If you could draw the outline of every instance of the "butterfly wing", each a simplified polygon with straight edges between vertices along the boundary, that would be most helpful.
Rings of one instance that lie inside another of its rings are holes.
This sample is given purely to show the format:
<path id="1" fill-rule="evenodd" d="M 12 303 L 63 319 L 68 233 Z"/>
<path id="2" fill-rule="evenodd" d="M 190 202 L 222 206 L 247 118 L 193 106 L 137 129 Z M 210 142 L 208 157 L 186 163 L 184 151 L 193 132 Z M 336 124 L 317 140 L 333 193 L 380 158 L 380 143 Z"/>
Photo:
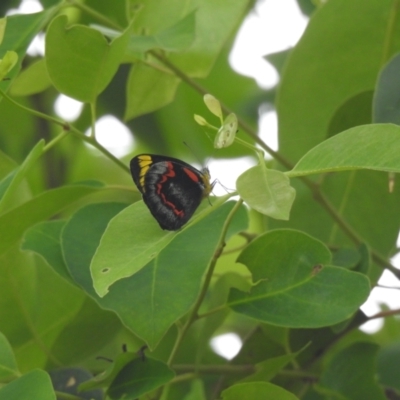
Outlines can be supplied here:
<path id="1" fill-rule="evenodd" d="M 209 175 L 201 172 L 184 162 L 174 158 L 145 154 L 134 157 L 131 162 L 131 172 L 135 183 L 142 195 L 145 203 L 154 217 L 158 222 L 162 229 L 171 230 L 176 230 L 183 226 L 191 217 L 204 197 L 208 195 L 210 190 Z"/>

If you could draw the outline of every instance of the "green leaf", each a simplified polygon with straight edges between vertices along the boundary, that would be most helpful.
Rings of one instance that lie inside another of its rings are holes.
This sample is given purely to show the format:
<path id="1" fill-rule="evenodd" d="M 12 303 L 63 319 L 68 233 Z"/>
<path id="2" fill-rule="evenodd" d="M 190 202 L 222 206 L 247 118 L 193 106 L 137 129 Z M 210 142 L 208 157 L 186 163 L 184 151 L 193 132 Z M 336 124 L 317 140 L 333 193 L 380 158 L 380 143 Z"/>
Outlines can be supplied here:
<path id="1" fill-rule="evenodd" d="M 171 0 L 166 3 L 161 3 L 157 0 L 148 0 L 135 18 L 135 33 L 139 35 L 143 32 L 151 34 L 163 31 L 188 18 L 187 26 L 191 26 L 190 15 L 196 15 L 196 33 L 194 43 L 185 51 L 171 54 L 170 59 L 175 65 L 190 76 L 201 77 L 207 76 L 221 50 L 234 31 L 247 10 L 248 4 L 244 2 L 238 2 L 233 0 L 216 2 L 212 0 L 196 0 L 186 7 L 182 7 L 182 2 L 178 0 Z M 171 39 L 176 37 L 172 31 Z M 188 29 L 186 35 L 190 37 Z"/>
<path id="2" fill-rule="evenodd" d="M 105 346 L 111 343 L 117 334 L 122 329 L 121 323 L 115 313 L 102 309 L 90 298 L 85 296 L 82 306 L 76 314 L 63 329 L 54 342 L 51 347 L 51 353 L 56 360 L 64 365 L 70 365 L 79 363 L 89 358 L 99 354 Z M 54 364 L 49 360 L 48 365 Z"/>
<path id="3" fill-rule="evenodd" d="M 0 242 L 0 256 L 4 253 L 21 238 L 24 232 L 30 227 L 52 216 L 82 198 L 99 190 L 94 187 L 75 185 L 73 186 L 67 186 L 47 191 L 0 216 L 0 236 L 2 239 Z"/>
<path id="4" fill-rule="evenodd" d="M 350 317 L 367 298 L 369 294 L 369 281 L 364 275 L 341 268 L 326 265 L 330 260 L 330 254 L 327 248 L 320 242 L 301 232 L 288 230 L 275 230 L 261 236 L 248 245 L 239 257 L 238 261 L 245 264 L 253 274 L 253 280 L 256 284 L 248 294 L 233 289 L 229 298 L 229 306 L 235 311 L 246 315 L 257 320 L 275 325 L 296 328 L 314 328 L 332 325 Z"/>
<path id="5" fill-rule="evenodd" d="M 66 16 L 62 15 L 54 19 L 49 26 L 46 37 L 46 65 L 51 81 L 60 92 L 83 102 L 94 102 L 96 98 L 107 86 L 116 72 L 125 52 L 129 37 L 130 28 L 109 44 L 104 36 L 97 30 L 85 26 L 77 25 L 66 29 L 68 21 Z"/>
<path id="6" fill-rule="evenodd" d="M 341 248 L 339 249 L 333 253 L 333 257 L 332 261 L 333 265 L 339 266 L 347 268 L 352 269 L 357 266 L 360 262 L 361 261 L 360 252 L 355 249 L 349 248 Z"/>
<path id="7" fill-rule="evenodd" d="M 288 49 L 277 52 L 268 54 L 269 55 L 264 56 L 265 59 L 273 65 L 279 74 L 281 74 L 281 73 L 289 55 L 292 50 L 293 49 Z"/>
<path id="8" fill-rule="evenodd" d="M 49 375 L 45 372 L 41 370 L 34 370 L 13 381 L 0 389 L 0 400 L 30 400 L 34 399 L 47 400 L 56 400 L 56 398 Z"/>
<path id="9" fill-rule="evenodd" d="M 100 242 L 99 246 L 94 255 L 90 267 L 95 289 L 98 295 L 102 297 L 107 293 L 109 288 L 112 284 L 120 279 L 131 276 L 137 272 L 149 262 L 164 248 L 169 244 L 176 235 L 175 232 L 161 230 L 159 226 L 149 212 L 145 204 L 141 200 L 128 207 L 111 220 Z"/>
<path id="10" fill-rule="evenodd" d="M 146 52 L 152 49 L 160 49 L 171 52 L 182 51 L 189 47 L 195 38 L 195 30 L 196 18 L 195 20 L 196 11 L 193 11 L 172 26 L 161 31 L 152 36 L 132 35 L 130 39 L 126 55 L 129 59 L 130 54 L 134 54 L 140 52 Z"/>
<path id="11" fill-rule="evenodd" d="M 276 104 L 279 118 L 280 152 L 294 163 L 309 150 L 327 138 L 327 130 L 331 119 L 338 107 L 347 100 L 362 92 L 374 90 L 381 65 L 381 53 L 387 39 L 385 31 L 392 11 L 392 3 L 379 0 L 349 0 L 344 3 L 337 1 L 329 1 L 314 14 L 304 33 L 288 59 L 281 80 Z M 400 38 L 394 34 L 387 57 L 400 50 Z M 395 20 L 393 27 L 397 32 L 399 28 L 399 21 Z M 340 30 L 336 29 L 340 23 Z M 354 49 L 363 49 L 355 52 Z"/>
<path id="12" fill-rule="evenodd" d="M 156 39 L 162 49 L 171 52 L 177 51 L 181 51 L 186 49 L 192 44 L 195 39 L 196 35 L 196 9 L 187 15 L 172 26 L 162 31 L 156 35 Z"/>
<path id="13" fill-rule="evenodd" d="M 260 400 L 272 399 L 277 400 L 299 400 L 295 395 L 280 387 L 276 385 L 270 383 L 262 382 L 252 382 L 250 383 L 242 383 L 234 385 L 230 387 L 222 392 L 222 400 L 241 400 L 245 399 Z"/>
<path id="14" fill-rule="evenodd" d="M 37 160 L 43 153 L 43 149 L 45 144 L 44 140 L 40 140 L 27 156 L 22 164 L 14 171 L 9 175 L 13 178 L 6 177 L 1 183 L 0 181 L 1 193 L 2 195 L 0 201 L 0 213 L 3 213 L 7 208 L 11 208 L 16 205 L 13 197 L 12 197 L 15 191 Z"/>
<path id="15" fill-rule="evenodd" d="M 334 357 L 326 368 L 321 377 L 320 383 L 321 387 L 325 388 L 338 393 L 352 400 L 363 400 L 367 399 L 382 400 L 386 399 L 383 389 L 378 384 L 376 378 L 376 357 L 379 347 L 378 345 L 368 342 L 356 342 L 338 353 Z"/>
<path id="16" fill-rule="evenodd" d="M 166 364 L 160 361 L 146 357 L 144 360 L 138 358 L 133 360 L 124 367 L 118 374 L 110 386 L 107 392 L 111 399 L 131 399 L 133 400 L 142 395 L 148 393 L 172 380 L 174 378 L 175 374 Z"/>
<path id="17" fill-rule="evenodd" d="M 257 165 L 244 172 L 238 179 L 236 184 L 238 192 L 244 201 L 252 208 L 263 214 L 267 215 L 273 218 L 287 220 L 289 219 L 289 213 L 295 197 L 295 190 L 290 186 L 289 179 L 280 171 L 268 169 L 264 166 Z"/>
<path id="18" fill-rule="evenodd" d="M 159 254 L 159 252 L 169 244 L 175 236 L 183 232 L 187 227 L 182 228 L 179 232 L 174 232 L 161 230 L 158 224 L 148 211 L 144 203 L 140 201 L 127 208 L 112 220 L 107 228 L 93 257 L 90 267 L 95 289 L 98 295 L 102 298 L 107 293 L 110 286 L 115 282 L 123 278 L 131 276 L 136 273 Z M 219 199 L 219 203 L 224 202 L 224 197 Z M 214 202 L 214 207 L 217 207 L 218 203 Z"/>
<path id="19" fill-rule="evenodd" d="M 203 97 L 204 102 L 209 111 L 216 116 L 222 121 L 223 121 L 223 115 L 222 113 L 220 101 L 210 94 L 205 94 Z"/>
<path id="20" fill-rule="evenodd" d="M 272 357 L 264 361 L 255 364 L 256 372 L 241 380 L 240 383 L 248 382 L 269 381 L 277 375 L 288 363 L 296 358 L 304 349 L 304 348 L 297 352 L 276 357 Z"/>
<path id="21" fill-rule="evenodd" d="M 129 120 L 144 114 L 152 112 L 166 105 L 172 101 L 180 81 L 176 76 L 168 72 L 156 68 L 152 68 L 141 63 L 136 63 L 131 68 L 128 80 L 127 91 L 127 104 L 124 117 L 125 120 Z"/>
<path id="22" fill-rule="evenodd" d="M 345 170 L 366 169 L 393 172 L 400 172 L 400 161 L 398 155 L 400 151 L 400 126 L 389 124 L 372 124 L 352 128 L 334 136 L 315 147 L 306 154 L 300 160 L 292 170 L 286 173 L 290 177 Z"/>
<path id="23" fill-rule="evenodd" d="M 45 59 L 42 59 L 38 61 L 31 64 L 16 77 L 11 87 L 10 92 L 11 96 L 28 96 L 34 94 L 39 93 L 51 86 L 51 82 L 46 68 Z"/>
<path id="24" fill-rule="evenodd" d="M 18 369 L 14 354 L 12 349 L 6 337 L 0 331 L 0 378 L 3 382 L 19 376 L 20 375 Z"/>
<path id="25" fill-rule="evenodd" d="M 98 300 L 98 298 L 93 289 L 93 285 L 89 267 L 90 263 L 105 229 L 109 221 L 126 207 L 126 204 L 114 203 L 100 203 L 86 206 L 76 212 L 66 224 L 62 233 L 61 241 L 65 261 L 69 272 L 75 281 L 86 289 L 86 291 Z"/>
<path id="26" fill-rule="evenodd" d="M 378 379 L 381 384 L 385 386 L 394 388 L 398 391 L 400 391 L 400 372 L 398 368 L 398 362 L 400 358 L 400 344 L 398 341 L 398 336 L 396 336 L 396 341 L 382 348 L 379 352 L 377 356 L 377 367 Z"/>
<path id="27" fill-rule="evenodd" d="M 372 123 L 371 108 L 371 104 L 373 100 L 373 91 L 366 91 L 359 93 L 350 98 L 345 100 L 335 111 L 329 123 L 327 131 L 326 139 L 346 130 L 356 126 L 370 124 Z"/>
<path id="28" fill-rule="evenodd" d="M 6 27 L 7 23 L 7 19 L 8 18 L 4 17 L 0 19 L 0 45 L 2 44 L 4 37 Z"/>
<path id="29" fill-rule="evenodd" d="M 27 49 L 33 39 L 54 14 L 54 9 L 48 9 L 48 10 L 38 13 L 8 16 L 3 40 L 0 46 L 0 58 L 2 58 L 7 51 L 13 51 L 17 53 L 18 57 L 17 67 L 12 70 L 8 76 L 9 80 L 0 81 L 0 90 L 7 91 L 14 78 L 18 74 Z"/>
<path id="30" fill-rule="evenodd" d="M 0 61 L 0 81 L 5 79 L 9 73 L 17 63 L 18 61 L 18 55 L 16 52 L 12 51 L 7 51 L 3 57 Z"/>
<path id="31" fill-rule="evenodd" d="M 202 278 L 210 260 L 214 254 L 223 223 L 232 207 L 233 203 L 228 203 L 216 209 L 209 215 L 196 224 L 189 225 L 183 233 L 175 236 L 174 240 L 148 265 L 133 276 L 120 280 L 111 286 L 108 294 L 101 299 L 94 290 L 89 268 L 91 260 L 109 220 L 121 210 L 106 203 L 87 206 L 78 211 L 65 226 L 62 236 L 63 252 L 69 270 L 74 280 L 104 308 L 115 311 L 125 325 L 137 335 L 145 340 L 151 348 L 154 348 L 172 324 L 186 313 L 192 306 L 199 292 Z M 228 236 L 245 229 L 247 221 L 245 210 L 241 208 L 233 220 Z M 185 258 L 181 257 L 184 248 Z M 138 228 L 130 225 L 131 230 Z"/>
<path id="32" fill-rule="evenodd" d="M 398 54 L 389 61 L 382 70 L 379 77 L 374 94 L 373 107 L 373 121 L 376 123 L 387 123 L 400 124 L 400 110 L 398 106 L 400 99 L 400 81 L 398 72 L 400 65 L 400 54 Z"/>
<path id="33" fill-rule="evenodd" d="M 58 274 L 71 283 L 73 282 L 65 264 L 61 250 L 60 239 L 61 232 L 66 222 L 58 219 L 57 221 L 45 221 L 35 225 L 25 232 L 21 246 L 21 250 L 31 251 L 41 256 Z"/>

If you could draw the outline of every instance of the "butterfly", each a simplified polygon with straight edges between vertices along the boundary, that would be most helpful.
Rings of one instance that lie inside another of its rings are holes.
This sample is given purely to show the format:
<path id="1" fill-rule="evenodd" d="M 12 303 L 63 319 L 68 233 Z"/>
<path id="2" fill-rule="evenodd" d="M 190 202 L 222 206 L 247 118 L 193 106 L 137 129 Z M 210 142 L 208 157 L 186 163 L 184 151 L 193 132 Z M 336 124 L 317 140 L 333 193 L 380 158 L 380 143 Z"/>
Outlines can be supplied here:
<path id="1" fill-rule="evenodd" d="M 133 180 L 142 195 L 144 202 L 162 229 L 174 231 L 180 229 L 184 224 L 188 222 L 203 199 L 209 195 L 215 183 L 210 183 L 210 174 L 207 168 L 202 169 L 201 171 L 178 159 L 161 155 L 145 154 L 141 154 L 134 157 L 130 162 L 130 169 Z"/>

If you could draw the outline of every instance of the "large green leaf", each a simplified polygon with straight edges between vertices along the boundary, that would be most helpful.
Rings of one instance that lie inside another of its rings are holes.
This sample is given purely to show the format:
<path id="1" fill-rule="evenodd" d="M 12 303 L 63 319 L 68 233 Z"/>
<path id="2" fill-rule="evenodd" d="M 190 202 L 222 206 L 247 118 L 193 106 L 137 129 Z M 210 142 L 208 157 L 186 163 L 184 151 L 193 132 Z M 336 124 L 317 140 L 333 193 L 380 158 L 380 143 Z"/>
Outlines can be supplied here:
<path id="1" fill-rule="evenodd" d="M 345 170 L 364 169 L 369 169 L 392 172 L 400 172 L 400 161 L 398 155 L 400 152 L 400 126 L 389 124 L 372 124 L 370 125 L 358 126 L 336 135 L 315 147 L 304 156 L 300 160 L 292 170 L 286 173 L 288 176 L 292 177 L 312 174 Z"/>
<path id="2" fill-rule="evenodd" d="M 264 322 L 270 323 L 275 325 L 296 328 L 316 328 L 335 324 L 350 317 L 367 298 L 369 294 L 369 281 L 364 275 L 341 268 L 325 265 L 330 263 L 330 254 L 327 248 L 320 242 L 303 233 L 289 230 L 278 230 L 267 233 L 253 241 L 239 256 L 238 261 L 245 264 L 252 273 L 255 285 L 249 293 L 244 293 L 235 289 L 231 291 L 228 304 L 235 311 Z"/>
<path id="3" fill-rule="evenodd" d="M 45 371 L 39 370 L 33 370 L 0 389 L 0 400 L 30 400 L 34 399 L 47 400 L 56 400 L 56 396 L 49 376 Z"/>
<path id="4" fill-rule="evenodd" d="M 113 284 L 105 297 L 100 298 L 94 290 L 89 268 L 91 260 L 110 219 L 121 210 L 121 206 L 104 203 L 85 207 L 76 213 L 67 224 L 63 231 L 62 240 L 63 251 L 67 266 L 74 280 L 104 308 L 114 310 L 127 327 L 148 343 L 150 347 L 154 348 L 171 325 L 188 311 L 193 304 L 199 292 L 203 275 L 215 251 L 215 246 L 218 241 L 223 222 L 232 207 L 232 203 L 228 203 L 216 209 L 212 214 L 186 229 L 184 233 L 175 236 L 173 241 L 152 261 L 136 274 Z M 244 209 L 240 209 L 233 221 L 229 234 L 230 235 L 246 228 L 246 217 Z M 128 229 L 135 230 L 130 224 Z M 184 250 L 185 257 L 181 257 Z"/>
<path id="5" fill-rule="evenodd" d="M 67 16 L 59 16 L 52 21 L 48 29 L 46 37 L 46 65 L 51 81 L 60 92 L 83 102 L 93 102 L 109 83 L 115 74 L 125 52 L 129 37 L 129 28 L 109 44 L 104 36 L 97 30 L 84 26 L 79 25 L 67 28 Z"/>
<path id="6" fill-rule="evenodd" d="M 108 288 L 115 282 L 120 279 L 131 276 L 137 272 L 158 255 L 161 250 L 168 245 L 175 236 L 180 234 L 189 226 L 187 225 L 178 232 L 165 231 L 161 230 L 158 224 L 151 215 L 143 202 L 137 202 L 123 211 L 111 221 L 107 229 L 102 238 L 91 263 L 91 271 L 96 292 L 102 297 L 108 292 Z M 224 196 L 214 202 L 214 207 L 216 207 L 226 199 Z M 208 213 L 213 210 L 208 204 L 204 213 Z"/>
<path id="7" fill-rule="evenodd" d="M 346 398 L 354 400 L 363 400 L 367 399 L 382 400 L 386 399 L 383 389 L 378 385 L 376 377 L 376 357 L 379 346 L 373 343 L 365 342 L 357 342 L 347 347 L 335 355 L 323 373 L 320 382 L 321 387 L 338 393 Z"/>

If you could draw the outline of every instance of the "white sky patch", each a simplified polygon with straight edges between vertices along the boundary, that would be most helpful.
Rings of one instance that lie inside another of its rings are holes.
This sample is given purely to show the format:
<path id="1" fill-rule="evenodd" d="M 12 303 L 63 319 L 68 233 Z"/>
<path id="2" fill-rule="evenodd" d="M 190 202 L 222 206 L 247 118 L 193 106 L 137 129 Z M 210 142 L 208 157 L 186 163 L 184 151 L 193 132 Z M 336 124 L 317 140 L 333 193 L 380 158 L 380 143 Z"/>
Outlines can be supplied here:
<path id="1" fill-rule="evenodd" d="M 38 33 L 40 34 L 36 35 L 30 44 L 27 50 L 27 54 L 33 57 L 37 57 L 38 56 L 43 57 L 45 54 L 45 34 L 43 33 Z"/>
<path id="2" fill-rule="evenodd" d="M 242 341 L 240 337 L 235 333 L 227 333 L 215 337 L 211 339 L 210 345 L 214 352 L 224 358 L 230 360 L 234 358 L 239 352 L 242 346 Z"/>
<path id="3" fill-rule="evenodd" d="M 234 46 L 230 55 L 230 61 L 233 68 L 238 72 L 244 75 L 254 77 L 260 86 L 267 89 L 276 85 L 278 81 L 278 75 L 274 67 L 263 58 L 265 55 L 288 49 L 296 44 L 304 31 L 307 24 L 308 20 L 301 12 L 295 0 L 265 0 L 256 2 L 255 10 L 251 12 L 242 25 L 236 38 Z"/>
<path id="4" fill-rule="evenodd" d="M 361 310 L 368 316 L 371 316 L 380 312 L 381 311 L 380 304 L 384 304 L 391 309 L 398 309 L 400 308 L 400 282 L 389 270 L 385 270 L 378 282 L 381 285 L 395 288 L 399 288 L 399 289 L 391 289 L 376 287 L 373 289 L 367 301 L 361 306 Z M 361 326 L 361 330 L 367 333 L 374 333 L 380 330 L 383 325 L 383 318 L 378 319 L 374 319 Z M 391 261 L 395 266 L 399 266 L 400 258 L 397 257 Z"/>
<path id="5" fill-rule="evenodd" d="M 20 5 L 18 9 L 11 9 L 7 11 L 6 16 L 18 14 L 30 14 L 39 12 L 43 10 L 42 6 L 38 0 L 23 0 Z M 27 54 L 33 57 L 40 56 L 44 56 L 45 52 L 44 35 L 43 33 L 39 33 L 39 34 L 35 36 L 27 50 Z"/>
<path id="6" fill-rule="evenodd" d="M 42 6 L 38 0 L 23 0 L 20 5 L 19 8 L 15 9 L 11 9 L 7 11 L 6 16 L 10 15 L 19 14 L 29 14 L 39 12 L 43 10 Z"/>
<path id="7" fill-rule="evenodd" d="M 275 110 L 268 109 L 264 111 L 262 107 L 260 107 L 259 128 L 259 136 L 272 150 L 277 151 L 278 149 L 278 125 L 277 114 Z"/>
<path id="8" fill-rule="evenodd" d="M 65 95 L 61 94 L 57 98 L 54 105 L 54 109 L 56 114 L 61 118 L 66 121 L 71 122 L 75 121 L 80 115 L 82 111 L 83 107 L 83 103 Z"/>
<path id="9" fill-rule="evenodd" d="M 384 304 L 391 309 L 400 309 L 400 289 L 391 289 L 375 287 L 372 291 L 367 301 L 362 305 L 361 309 L 367 316 L 371 316 L 381 311 L 380 304 Z M 389 270 L 385 270 L 378 282 L 380 285 L 395 288 L 400 288 L 400 282 Z M 374 319 L 362 325 L 361 330 L 367 333 L 374 333 L 380 330 L 383 325 L 383 319 Z M 400 254 L 396 254 L 391 260 L 392 265 L 399 269 L 400 269 Z M 400 247 L 400 233 L 397 239 L 397 247 Z"/>
<path id="10" fill-rule="evenodd" d="M 132 134 L 128 127 L 112 115 L 104 115 L 96 123 L 96 138 L 98 142 L 116 157 L 122 157 L 131 152 L 134 143 Z M 85 134 L 89 135 L 91 130 L 89 128 Z"/>
<path id="11" fill-rule="evenodd" d="M 222 196 L 228 193 L 236 190 L 236 180 L 241 174 L 252 166 L 256 165 L 256 160 L 251 157 L 240 157 L 242 158 L 230 159 L 226 159 L 210 160 L 207 166 L 210 171 L 211 181 L 217 180 L 212 193 L 217 196 Z"/>

